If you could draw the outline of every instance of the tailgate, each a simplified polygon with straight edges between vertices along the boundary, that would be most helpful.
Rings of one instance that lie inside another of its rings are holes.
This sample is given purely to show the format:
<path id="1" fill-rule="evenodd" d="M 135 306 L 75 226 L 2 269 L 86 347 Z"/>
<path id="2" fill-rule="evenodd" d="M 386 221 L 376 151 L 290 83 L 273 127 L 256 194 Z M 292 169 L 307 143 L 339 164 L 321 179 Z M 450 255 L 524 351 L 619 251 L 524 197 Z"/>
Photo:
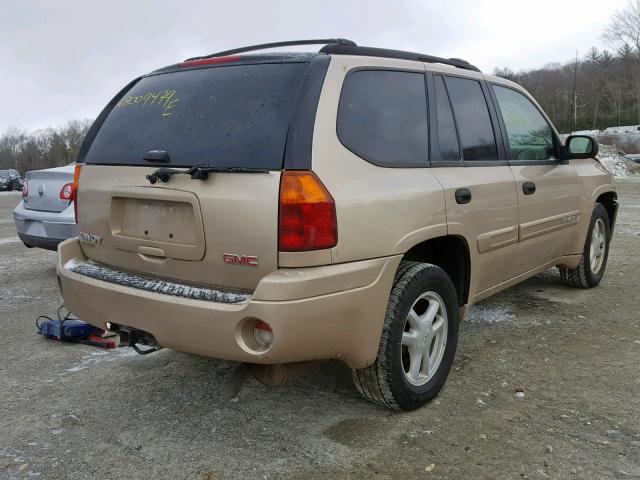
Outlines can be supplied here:
<path id="1" fill-rule="evenodd" d="M 84 165 L 81 172 L 78 195 L 78 214 L 79 236 L 84 252 L 91 260 L 147 276 L 178 280 L 194 285 L 217 286 L 253 291 L 260 279 L 277 268 L 277 249 L 278 199 L 280 172 L 248 174 L 236 173 L 212 173 L 207 180 L 195 180 L 185 175 L 174 175 L 169 183 L 150 185 L 146 178 L 155 168 L 90 165 Z"/>
<path id="2" fill-rule="evenodd" d="M 301 81 L 307 68 L 306 60 L 253 60 L 249 63 L 230 57 L 222 63 L 202 68 L 177 66 L 145 76 L 114 100 L 94 125 L 95 137 L 83 144 L 77 201 L 79 238 L 86 255 L 94 261 L 142 276 L 180 281 L 187 284 L 253 291 L 261 278 L 277 269 L 278 247 L 278 207 L 279 185 L 290 127 Z M 195 178 L 182 174 L 190 167 L 207 168 L 218 172 Z M 156 182 L 146 177 L 157 172 L 159 167 L 168 168 L 173 174 Z"/>

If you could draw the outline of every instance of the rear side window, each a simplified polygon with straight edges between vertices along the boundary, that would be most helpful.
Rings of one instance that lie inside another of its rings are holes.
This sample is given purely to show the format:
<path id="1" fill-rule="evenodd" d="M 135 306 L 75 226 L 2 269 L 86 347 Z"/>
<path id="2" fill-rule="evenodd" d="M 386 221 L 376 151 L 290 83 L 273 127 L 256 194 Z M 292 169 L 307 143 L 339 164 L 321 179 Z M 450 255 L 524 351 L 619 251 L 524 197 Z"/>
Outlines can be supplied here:
<path id="1" fill-rule="evenodd" d="M 337 131 L 340 141 L 352 152 L 375 165 L 393 167 L 427 166 L 428 160 L 428 143 L 427 106 L 424 74 L 401 71 L 373 70 L 359 70 L 349 74 L 345 80 L 340 101 L 337 122 Z"/>
<path id="2" fill-rule="evenodd" d="M 498 158 L 496 143 L 491 120 L 486 100 L 479 82 L 475 80 L 452 77 L 446 77 L 446 85 L 453 109 L 463 153 L 463 159 L 469 161 L 478 160 L 482 161 L 497 160 Z"/>
<path id="3" fill-rule="evenodd" d="M 440 160 L 445 161 L 459 161 L 461 158 L 455 123 L 451 106 L 442 76 L 435 76 L 435 83 L 436 109 L 438 139 L 440 154 Z"/>
<path id="4" fill-rule="evenodd" d="M 282 168 L 288 128 L 292 116 L 299 85 L 307 63 L 279 63 L 224 66 L 209 68 L 184 70 L 153 75 L 143 78 L 124 95 L 107 116 L 85 157 L 85 163 L 125 165 L 150 165 L 143 158 L 148 151 L 160 149 L 169 153 L 171 166 L 221 166 L 278 169 Z"/>

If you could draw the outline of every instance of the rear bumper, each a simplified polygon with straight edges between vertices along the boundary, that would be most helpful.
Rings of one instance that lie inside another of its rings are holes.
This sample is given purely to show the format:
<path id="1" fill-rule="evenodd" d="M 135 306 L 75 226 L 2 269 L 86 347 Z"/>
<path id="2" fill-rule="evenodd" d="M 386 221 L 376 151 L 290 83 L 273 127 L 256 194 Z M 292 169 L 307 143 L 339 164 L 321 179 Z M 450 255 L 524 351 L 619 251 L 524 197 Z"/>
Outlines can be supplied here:
<path id="1" fill-rule="evenodd" d="M 59 239 L 43 237 L 34 236 L 28 235 L 18 232 L 18 236 L 23 243 L 29 248 L 33 247 L 56 251 L 58 246 L 64 239 Z"/>
<path id="2" fill-rule="evenodd" d="M 50 212 L 26 209 L 21 201 L 14 211 L 14 219 L 18 235 L 23 242 L 30 246 L 48 249 L 55 250 L 60 242 L 77 235 L 77 228 L 75 222 L 75 217 L 73 203 L 61 212 Z"/>
<path id="3" fill-rule="evenodd" d="M 177 350 L 223 359 L 262 364 L 272 364 L 324 359 L 341 359 L 353 368 L 360 368 L 372 363 L 376 357 L 388 299 L 396 269 L 402 256 L 398 256 L 329 266 L 277 270 L 263 279 L 249 299 L 241 303 L 231 304 L 177 297 L 110 283 L 73 272 L 64 266 L 71 259 L 85 260 L 78 241 L 73 239 L 62 243 L 58 250 L 58 274 L 61 291 L 66 307 L 81 319 L 101 328 L 108 322 L 140 329 L 152 334 L 160 345 Z M 263 320 L 272 327 L 274 339 L 272 346 L 266 351 L 259 351 L 248 341 L 253 332 L 246 327 L 255 319 Z"/>

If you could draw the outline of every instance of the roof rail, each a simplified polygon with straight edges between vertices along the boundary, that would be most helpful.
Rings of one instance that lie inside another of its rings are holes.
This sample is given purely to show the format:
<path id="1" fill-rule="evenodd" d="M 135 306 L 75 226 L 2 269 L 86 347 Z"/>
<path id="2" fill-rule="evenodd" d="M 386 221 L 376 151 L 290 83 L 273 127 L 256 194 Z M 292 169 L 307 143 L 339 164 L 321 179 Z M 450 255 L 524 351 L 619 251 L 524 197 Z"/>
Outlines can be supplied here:
<path id="1" fill-rule="evenodd" d="M 471 71 L 482 72 L 479 68 L 462 59 L 456 58 L 446 58 L 423 54 L 397 50 L 359 46 L 351 40 L 339 38 L 327 39 L 297 40 L 262 44 L 238 48 L 219 52 L 203 56 L 199 56 L 186 59 L 185 62 L 225 56 L 254 51 L 287 46 L 315 45 L 320 44 L 324 45 L 318 53 L 345 55 L 369 56 L 419 61 L 429 63 L 439 63 Z"/>
<path id="2" fill-rule="evenodd" d="M 398 50 L 358 46 L 356 45 L 331 43 L 324 46 L 319 53 L 347 55 L 369 56 L 419 61 L 429 63 L 439 63 L 471 71 L 482 72 L 479 68 L 462 59 L 454 58 L 445 58 L 429 55 Z"/>
<path id="3" fill-rule="evenodd" d="M 314 45 L 320 44 L 327 45 L 341 45 L 355 47 L 356 43 L 348 39 L 336 38 L 334 39 L 323 39 L 301 40 L 288 41 L 262 44 L 255 45 L 228 50 L 219 52 L 204 56 L 193 57 L 185 60 L 185 62 L 190 61 L 237 54 L 247 52 L 287 46 Z"/>

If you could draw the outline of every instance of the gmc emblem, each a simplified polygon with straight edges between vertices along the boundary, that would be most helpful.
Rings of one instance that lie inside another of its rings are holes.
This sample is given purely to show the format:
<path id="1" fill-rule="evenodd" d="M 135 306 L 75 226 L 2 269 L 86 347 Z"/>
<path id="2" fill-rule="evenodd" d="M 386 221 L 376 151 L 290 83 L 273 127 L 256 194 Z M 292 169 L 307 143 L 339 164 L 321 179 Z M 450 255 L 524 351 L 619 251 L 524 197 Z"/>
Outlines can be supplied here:
<path id="1" fill-rule="evenodd" d="M 228 264 L 245 266 L 252 267 L 258 267 L 258 261 L 256 256 L 239 255 L 230 253 L 223 253 L 223 261 Z"/>

